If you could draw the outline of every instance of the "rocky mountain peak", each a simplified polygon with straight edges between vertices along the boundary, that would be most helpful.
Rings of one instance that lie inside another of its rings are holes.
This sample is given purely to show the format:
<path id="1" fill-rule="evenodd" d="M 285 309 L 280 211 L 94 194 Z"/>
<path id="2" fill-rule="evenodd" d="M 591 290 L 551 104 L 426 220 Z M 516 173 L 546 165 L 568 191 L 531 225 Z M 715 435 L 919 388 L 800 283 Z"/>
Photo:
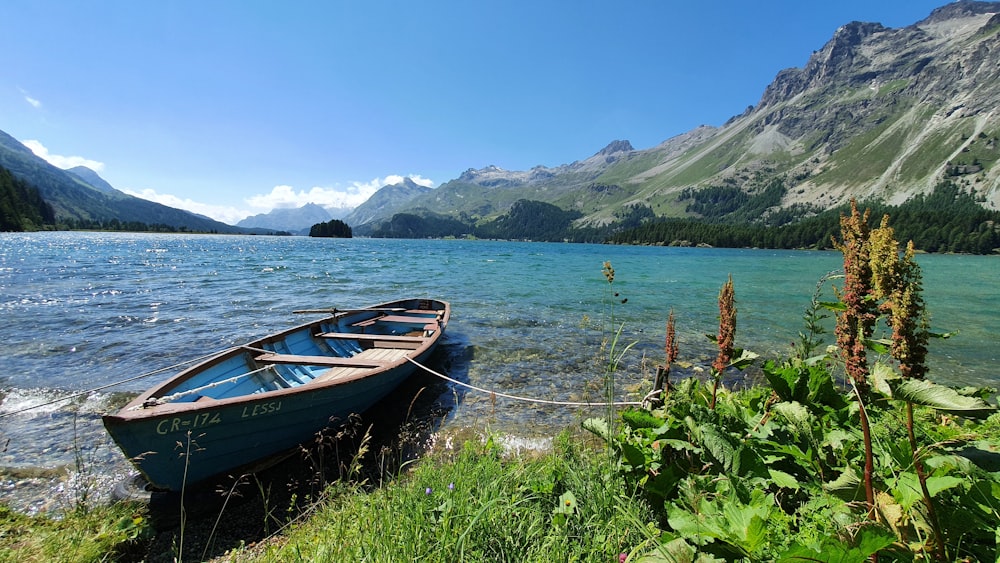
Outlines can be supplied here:
<path id="1" fill-rule="evenodd" d="M 622 152 L 630 152 L 635 150 L 628 140 L 615 140 L 610 143 L 599 152 L 598 155 L 611 155 Z"/>
<path id="2" fill-rule="evenodd" d="M 919 26 L 938 23 L 943 21 L 997 12 L 997 7 L 995 2 L 990 2 L 963 0 L 951 2 L 933 10 L 929 16 L 917 24 Z"/>

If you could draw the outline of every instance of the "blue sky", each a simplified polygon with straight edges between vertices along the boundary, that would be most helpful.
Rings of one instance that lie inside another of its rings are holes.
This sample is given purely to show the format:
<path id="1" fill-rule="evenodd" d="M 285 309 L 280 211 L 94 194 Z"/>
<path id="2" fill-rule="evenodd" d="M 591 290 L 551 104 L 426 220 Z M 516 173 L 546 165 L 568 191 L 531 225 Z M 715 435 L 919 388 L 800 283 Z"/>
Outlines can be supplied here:
<path id="1" fill-rule="evenodd" d="M 688 2 L 641 0 L 626 2 L 562 1 L 252 1 L 80 1 L 6 0 L 0 6 L 0 127 L 58 166 L 89 165 L 118 189 L 234 223 L 245 216 L 313 201 L 325 205 L 357 206 L 381 185 L 409 176 L 432 188 L 459 176 L 466 169 L 495 165 L 512 170 L 564 164 L 590 156 L 615 139 L 626 139 L 642 150 L 703 124 L 718 126 L 756 102 L 779 70 L 802 66 L 845 22 L 866 21 L 899 28 L 922 20 L 945 0 L 849 0 L 806 2 L 801 0 Z"/>

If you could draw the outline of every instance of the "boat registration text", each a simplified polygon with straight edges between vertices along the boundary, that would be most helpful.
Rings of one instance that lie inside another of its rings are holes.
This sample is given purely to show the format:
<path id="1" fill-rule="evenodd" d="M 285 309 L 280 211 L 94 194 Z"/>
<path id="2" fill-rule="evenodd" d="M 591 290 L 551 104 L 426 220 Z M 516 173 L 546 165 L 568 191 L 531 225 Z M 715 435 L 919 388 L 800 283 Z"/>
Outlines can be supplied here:
<path id="1" fill-rule="evenodd" d="M 156 432 L 161 435 L 186 430 L 206 427 L 218 424 L 222 422 L 221 412 L 205 412 L 186 417 L 176 417 L 160 421 L 156 427 Z M 282 405 L 281 401 L 272 401 L 243 407 L 241 418 L 250 418 L 262 415 L 270 414 L 280 411 Z"/>

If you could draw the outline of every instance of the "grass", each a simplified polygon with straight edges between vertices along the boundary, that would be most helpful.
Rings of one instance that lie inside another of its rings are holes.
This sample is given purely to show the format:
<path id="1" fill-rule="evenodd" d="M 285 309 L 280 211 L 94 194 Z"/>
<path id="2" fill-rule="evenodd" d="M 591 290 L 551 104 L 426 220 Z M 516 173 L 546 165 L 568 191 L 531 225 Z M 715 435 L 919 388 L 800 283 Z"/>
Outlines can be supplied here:
<path id="1" fill-rule="evenodd" d="M 555 440 L 553 452 L 532 456 L 508 457 L 492 438 L 468 441 L 454 451 L 440 452 L 423 461 L 396 482 L 370 492 L 358 483 L 338 482 L 327 490 L 325 499 L 308 520 L 256 548 L 233 551 L 231 561 L 612 561 L 645 542 L 650 512 L 641 498 L 624 493 L 624 480 L 607 466 L 607 458 L 567 431 Z"/>
<path id="2" fill-rule="evenodd" d="M 653 541 L 656 534 L 651 510 L 640 495 L 628 493 L 623 476 L 608 464 L 607 452 L 589 433 L 567 430 L 554 439 L 552 451 L 511 455 L 490 435 L 475 436 L 452 448 L 435 450 L 378 488 L 360 479 L 345 479 L 330 484 L 301 511 L 284 510 L 275 504 L 264 509 L 272 524 L 263 536 L 248 528 L 257 527 L 235 518 L 239 512 L 253 512 L 254 501 L 234 498 L 232 507 L 211 509 L 225 514 L 205 514 L 202 523 L 189 519 L 187 532 L 192 539 L 179 543 L 183 528 L 155 530 L 146 505 L 123 503 L 73 510 L 61 516 L 28 516 L 0 506 L 0 562 L 159 561 L 398 561 L 611 561 Z M 215 525 L 232 519 L 245 528 L 226 539 L 218 537 Z M 358 477 L 360 457 L 355 459 L 352 474 Z"/>
<path id="3" fill-rule="evenodd" d="M 0 560 L 13 562 L 102 561 L 133 557 L 144 552 L 145 541 L 153 533 L 147 519 L 145 507 L 134 503 L 117 503 L 112 505 L 95 507 L 87 509 L 80 507 L 58 518 L 44 515 L 30 516 L 14 511 L 6 506 L 0 505 Z"/>

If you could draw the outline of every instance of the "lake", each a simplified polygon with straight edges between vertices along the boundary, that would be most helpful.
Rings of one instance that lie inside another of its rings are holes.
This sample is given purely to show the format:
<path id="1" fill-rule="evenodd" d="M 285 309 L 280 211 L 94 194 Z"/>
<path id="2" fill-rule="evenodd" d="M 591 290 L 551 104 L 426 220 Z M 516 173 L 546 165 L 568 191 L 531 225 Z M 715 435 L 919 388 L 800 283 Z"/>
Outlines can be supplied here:
<path id="1" fill-rule="evenodd" d="M 682 248 L 452 240 L 322 239 L 294 237 L 59 232 L 55 233 L 0 233 L 0 339 L 4 344 L 0 413 L 0 469 L 14 476 L 0 479 L 0 498 L 33 511 L 52 501 L 50 493 L 23 494 L 43 487 L 48 471 L 85 464 L 110 479 L 119 479 L 132 471 L 105 434 L 98 416 L 177 369 L 134 379 L 308 320 L 294 310 L 325 307 L 352 308 L 405 297 L 433 297 L 451 301 L 454 316 L 433 367 L 461 381 L 498 392 L 557 401 L 601 400 L 607 353 L 601 343 L 620 325 L 619 349 L 634 342 L 616 378 L 619 399 L 633 399 L 647 392 L 653 364 L 663 361 L 664 324 L 671 309 L 675 312 L 682 364 L 674 372 L 683 375 L 704 373 L 715 352 L 705 335 L 717 331 L 717 293 L 729 274 L 734 279 L 738 312 L 737 345 L 765 355 L 787 353 L 803 327 L 802 316 L 821 277 L 842 266 L 839 252 Z M 951 385 L 1000 385 L 996 364 L 1000 324 L 999 257 L 921 254 L 925 297 L 935 332 L 958 332 L 955 337 L 930 343 L 930 378 Z M 524 403 L 448 386 L 439 399 L 449 410 L 444 427 L 485 426 L 530 440 L 599 413 L 601 409 Z M 22 410 L 64 396 L 99 388 L 74 400 Z M 601 273 L 605 260 L 617 271 L 612 287 Z M 829 283 L 822 299 L 835 300 Z"/>

